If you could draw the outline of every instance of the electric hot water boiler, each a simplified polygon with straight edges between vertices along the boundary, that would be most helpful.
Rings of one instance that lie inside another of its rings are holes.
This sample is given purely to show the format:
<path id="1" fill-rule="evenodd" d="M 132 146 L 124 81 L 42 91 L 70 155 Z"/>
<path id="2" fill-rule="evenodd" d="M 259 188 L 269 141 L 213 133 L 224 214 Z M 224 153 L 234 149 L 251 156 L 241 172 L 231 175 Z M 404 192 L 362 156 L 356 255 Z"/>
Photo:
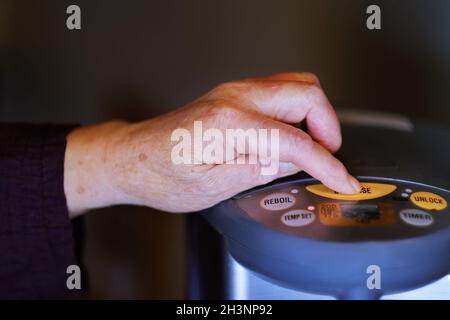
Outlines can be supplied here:
<path id="1" fill-rule="evenodd" d="M 340 113 L 344 143 L 337 156 L 361 182 L 361 190 L 359 194 L 347 195 L 334 192 L 303 172 L 248 191 L 188 218 L 189 296 L 193 299 L 438 299 L 450 299 L 450 207 L 450 133 L 447 129 L 411 121 L 400 116 L 372 113 L 355 113 L 347 111 Z"/>

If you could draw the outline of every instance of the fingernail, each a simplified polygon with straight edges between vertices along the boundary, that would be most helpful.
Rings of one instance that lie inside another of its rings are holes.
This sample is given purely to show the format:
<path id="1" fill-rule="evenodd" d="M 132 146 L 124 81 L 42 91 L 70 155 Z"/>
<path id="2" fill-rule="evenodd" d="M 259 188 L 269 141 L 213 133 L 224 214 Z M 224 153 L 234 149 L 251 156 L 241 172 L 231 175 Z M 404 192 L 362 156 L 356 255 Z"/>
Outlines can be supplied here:
<path id="1" fill-rule="evenodd" d="M 358 180 L 354 177 L 350 175 L 349 176 L 349 182 L 353 189 L 355 194 L 360 192 L 361 188 L 361 186 Z"/>

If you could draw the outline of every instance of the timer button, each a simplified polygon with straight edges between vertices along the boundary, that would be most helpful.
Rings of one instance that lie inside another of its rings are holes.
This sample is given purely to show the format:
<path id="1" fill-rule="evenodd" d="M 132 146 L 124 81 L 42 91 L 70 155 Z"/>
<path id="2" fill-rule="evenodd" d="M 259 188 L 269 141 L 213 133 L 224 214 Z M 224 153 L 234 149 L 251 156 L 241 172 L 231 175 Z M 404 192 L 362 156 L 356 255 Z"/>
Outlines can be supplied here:
<path id="1" fill-rule="evenodd" d="M 418 209 L 407 209 L 400 212 L 400 216 L 403 221 L 408 224 L 413 226 L 420 227 L 427 227 L 431 225 L 432 225 L 434 220 L 432 215 L 428 213 Z"/>

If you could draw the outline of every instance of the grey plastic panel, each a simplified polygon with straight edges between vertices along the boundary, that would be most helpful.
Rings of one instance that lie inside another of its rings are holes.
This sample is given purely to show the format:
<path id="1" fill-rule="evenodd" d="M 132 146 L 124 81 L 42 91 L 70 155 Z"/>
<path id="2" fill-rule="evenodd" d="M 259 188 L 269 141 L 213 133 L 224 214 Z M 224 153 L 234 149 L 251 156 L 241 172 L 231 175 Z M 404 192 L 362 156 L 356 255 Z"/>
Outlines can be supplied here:
<path id="1" fill-rule="evenodd" d="M 397 186 L 396 190 L 392 193 L 383 197 L 370 200 L 352 201 L 328 199 L 314 194 L 306 190 L 306 186 L 319 183 L 314 180 L 309 180 L 283 184 L 261 189 L 257 192 L 250 193 L 236 200 L 236 204 L 251 218 L 265 226 L 272 229 L 317 240 L 354 242 L 352 241 L 408 239 L 432 233 L 450 227 L 450 207 L 442 211 L 425 210 L 414 205 L 409 199 L 411 194 L 418 191 L 425 191 L 437 194 L 450 200 L 449 193 L 445 190 L 409 182 L 403 182 L 377 178 L 361 178 L 361 182 L 372 182 L 389 184 Z M 326 225 L 321 221 L 326 220 L 325 209 L 331 206 L 343 208 L 353 207 L 362 209 L 360 213 L 356 212 L 353 218 L 354 222 L 351 226 L 332 226 Z M 426 227 L 418 227 L 401 220 L 400 213 L 406 209 L 410 209 L 427 213 L 432 217 L 432 223 Z M 282 200 L 282 194 L 294 199 L 288 208 L 277 210 L 267 210 L 260 202 L 266 197 L 279 194 Z M 309 213 L 312 218 L 303 219 L 307 225 L 302 226 L 290 225 L 282 219 L 284 215 L 291 212 L 302 212 Z"/>

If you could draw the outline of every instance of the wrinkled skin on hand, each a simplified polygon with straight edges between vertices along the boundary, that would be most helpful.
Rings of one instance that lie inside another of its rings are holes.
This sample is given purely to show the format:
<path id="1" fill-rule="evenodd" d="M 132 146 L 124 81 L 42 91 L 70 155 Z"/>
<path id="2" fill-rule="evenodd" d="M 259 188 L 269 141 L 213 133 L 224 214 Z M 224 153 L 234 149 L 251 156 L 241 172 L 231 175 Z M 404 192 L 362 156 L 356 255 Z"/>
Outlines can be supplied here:
<path id="1" fill-rule="evenodd" d="M 72 215 L 94 208 L 118 204 L 133 204 L 147 206 L 170 212 L 189 212 L 207 208 L 242 191 L 303 170 L 315 177 L 334 190 L 344 193 L 359 193 L 359 183 L 347 171 L 341 162 L 332 155 L 341 145 L 340 126 L 334 111 L 315 76 L 308 73 L 284 73 L 263 78 L 249 79 L 222 84 L 198 99 L 173 112 L 140 123 L 113 122 L 76 129 L 68 137 L 65 165 L 65 188 L 69 209 Z M 194 138 L 194 121 L 201 121 L 203 132 L 212 127 L 225 133 L 225 129 L 279 129 L 279 171 L 272 175 L 261 175 L 261 163 L 230 164 L 226 163 L 238 159 L 248 159 L 252 151 L 243 154 L 237 150 L 222 162 L 211 163 L 207 161 L 194 164 L 175 164 L 171 157 L 173 148 L 178 142 L 171 139 L 173 132 L 180 128 L 187 129 Z M 308 133 L 290 125 L 305 120 L 307 124 Z"/>

